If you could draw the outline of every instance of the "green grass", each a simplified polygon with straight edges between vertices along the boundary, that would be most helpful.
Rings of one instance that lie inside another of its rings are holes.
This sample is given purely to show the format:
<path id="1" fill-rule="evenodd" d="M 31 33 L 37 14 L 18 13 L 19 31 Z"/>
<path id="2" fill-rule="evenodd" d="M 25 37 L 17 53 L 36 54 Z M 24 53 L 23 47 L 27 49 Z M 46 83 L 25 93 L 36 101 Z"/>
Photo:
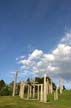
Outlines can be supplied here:
<path id="1" fill-rule="evenodd" d="M 48 102 L 46 103 L 42 103 L 36 100 L 37 101 L 32 100 L 28 100 L 30 101 L 21 99 L 18 97 L 4 96 L 0 97 L 0 108 L 71 108 L 71 91 L 64 91 L 62 95 L 59 95 L 59 100 L 58 101 L 54 101 L 53 99 L 53 95 L 49 95 L 48 98 Z"/>

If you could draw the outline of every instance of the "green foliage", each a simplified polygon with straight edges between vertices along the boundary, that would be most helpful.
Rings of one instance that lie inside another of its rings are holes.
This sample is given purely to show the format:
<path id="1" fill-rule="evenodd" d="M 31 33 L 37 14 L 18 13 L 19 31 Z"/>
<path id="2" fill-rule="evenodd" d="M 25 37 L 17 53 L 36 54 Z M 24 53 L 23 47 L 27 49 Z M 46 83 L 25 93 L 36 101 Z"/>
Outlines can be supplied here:
<path id="1" fill-rule="evenodd" d="M 63 84 L 63 91 L 66 90 L 65 86 Z"/>
<path id="2" fill-rule="evenodd" d="M 35 83 L 40 84 L 43 84 L 44 82 L 44 77 L 40 78 L 42 77 L 35 77 Z M 29 77 L 27 80 L 27 82 L 31 87 L 32 83 L 34 83 L 32 80 L 31 81 Z M 56 86 L 54 82 L 52 82 L 53 90 L 56 90 Z M 48 79 L 48 82 L 51 83 L 51 81 L 50 77 L 47 76 L 46 79 Z M 27 88 L 26 86 L 25 92 L 27 92 Z M 37 91 L 37 87 L 35 87 L 35 91 Z M 40 91 L 40 88 L 39 89 Z"/>
<path id="3" fill-rule="evenodd" d="M 9 95 L 9 92 L 8 87 L 4 81 L 5 80 L 0 80 L 0 94 L 1 96 L 5 96 Z"/>
<path id="4" fill-rule="evenodd" d="M 56 90 L 56 86 L 54 82 L 52 82 L 53 88 L 53 90 Z"/>
<path id="5" fill-rule="evenodd" d="M 12 96 L 13 89 L 13 85 L 14 81 L 12 81 L 8 86 L 10 96 L 11 94 Z M 20 83 L 17 83 L 16 86 L 16 95 L 19 95 L 20 85 Z"/>
<path id="6" fill-rule="evenodd" d="M 40 78 L 41 77 L 37 77 L 35 78 L 35 82 L 36 82 L 40 84 L 44 83 L 44 77 Z M 51 82 L 51 80 L 47 75 L 46 80 L 47 78 L 50 84 Z"/>
<path id="7" fill-rule="evenodd" d="M 5 85 L 6 87 L 6 85 L 4 81 L 5 80 L 0 80 L 0 91 Z"/>
<path id="8" fill-rule="evenodd" d="M 4 88 L 3 86 L 0 92 L 1 97 L 2 96 L 6 96 L 10 94 L 9 93 L 8 86 L 5 86 Z"/>
<path id="9" fill-rule="evenodd" d="M 17 83 L 16 86 L 16 95 L 19 95 L 20 87 L 20 83 Z"/>
<path id="10" fill-rule="evenodd" d="M 6 84 L 3 79 L 2 81 L 1 79 L 0 84 L 0 95 L 3 96 L 12 95 L 12 91 L 13 87 L 12 88 L 11 83 L 10 85 L 6 85 Z"/>
<path id="11" fill-rule="evenodd" d="M 27 95 L 28 90 L 28 86 L 25 86 L 24 93 L 26 93 Z"/>

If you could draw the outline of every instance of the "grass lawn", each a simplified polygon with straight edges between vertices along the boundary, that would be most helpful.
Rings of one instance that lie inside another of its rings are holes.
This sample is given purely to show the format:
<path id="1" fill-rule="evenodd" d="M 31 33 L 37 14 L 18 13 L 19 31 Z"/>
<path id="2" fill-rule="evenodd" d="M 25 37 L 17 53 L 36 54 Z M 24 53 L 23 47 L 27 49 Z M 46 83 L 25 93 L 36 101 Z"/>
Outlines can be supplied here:
<path id="1" fill-rule="evenodd" d="M 53 99 L 53 95 L 49 95 L 48 98 L 48 102 L 46 103 L 42 103 L 38 101 L 33 100 L 29 100 L 29 101 L 21 99 L 18 97 L 4 96 L 0 97 L 0 108 L 71 108 L 71 91 L 66 91 L 60 96 L 59 94 L 59 100 L 58 101 L 54 101 Z"/>

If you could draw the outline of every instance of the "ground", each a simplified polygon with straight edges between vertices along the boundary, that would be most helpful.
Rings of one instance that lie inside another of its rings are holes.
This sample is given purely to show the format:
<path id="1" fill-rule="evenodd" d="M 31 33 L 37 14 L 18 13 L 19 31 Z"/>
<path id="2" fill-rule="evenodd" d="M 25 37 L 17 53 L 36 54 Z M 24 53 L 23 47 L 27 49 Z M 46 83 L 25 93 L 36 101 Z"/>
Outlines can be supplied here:
<path id="1" fill-rule="evenodd" d="M 65 93 L 64 91 L 62 95 L 59 95 L 59 100 L 57 101 L 53 101 L 53 95 L 51 96 L 50 94 L 48 97 L 48 102 L 46 103 L 42 103 L 38 101 L 29 100 L 29 101 L 21 99 L 17 96 L 15 97 L 8 96 L 4 96 L 0 97 L 0 108 L 71 108 L 71 91 L 65 91 Z"/>

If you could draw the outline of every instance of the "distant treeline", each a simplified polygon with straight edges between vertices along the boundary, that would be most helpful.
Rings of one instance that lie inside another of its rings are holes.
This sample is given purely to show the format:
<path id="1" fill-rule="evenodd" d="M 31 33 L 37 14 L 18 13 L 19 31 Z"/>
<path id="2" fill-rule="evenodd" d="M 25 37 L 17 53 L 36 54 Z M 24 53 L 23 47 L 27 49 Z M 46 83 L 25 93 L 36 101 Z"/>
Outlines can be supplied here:
<path id="1" fill-rule="evenodd" d="M 0 80 L 0 96 L 5 96 L 12 95 L 13 89 L 13 80 L 10 84 L 6 84 L 4 80 Z M 42 84 L 44 82 L 44 78 L 42 77 L 43 78 L 37 77 L 35 79 L 35 83 Z M 16 84 L 16 95 L 19 95 L 20 86 L 20 82 Z M 32 79 L 31 81 L 29 77 L 26 82 L 31 85 L 32 85 L 33 81 Z M 53 88 L 54 91 L 56 88 L 56 86 L 54 82 L 52 82 Z M 48 76 L 47 78 L 49 83 L 51 83 L 51 80 Z M 63 86 L 63 90 L 65 90 L 66 89 L 64 85 Z M 27 88 L 25 88 L 25 92 L 27 92 Z M 36 90 L 38 89 L 36 88 L 35 88 Z"/>

